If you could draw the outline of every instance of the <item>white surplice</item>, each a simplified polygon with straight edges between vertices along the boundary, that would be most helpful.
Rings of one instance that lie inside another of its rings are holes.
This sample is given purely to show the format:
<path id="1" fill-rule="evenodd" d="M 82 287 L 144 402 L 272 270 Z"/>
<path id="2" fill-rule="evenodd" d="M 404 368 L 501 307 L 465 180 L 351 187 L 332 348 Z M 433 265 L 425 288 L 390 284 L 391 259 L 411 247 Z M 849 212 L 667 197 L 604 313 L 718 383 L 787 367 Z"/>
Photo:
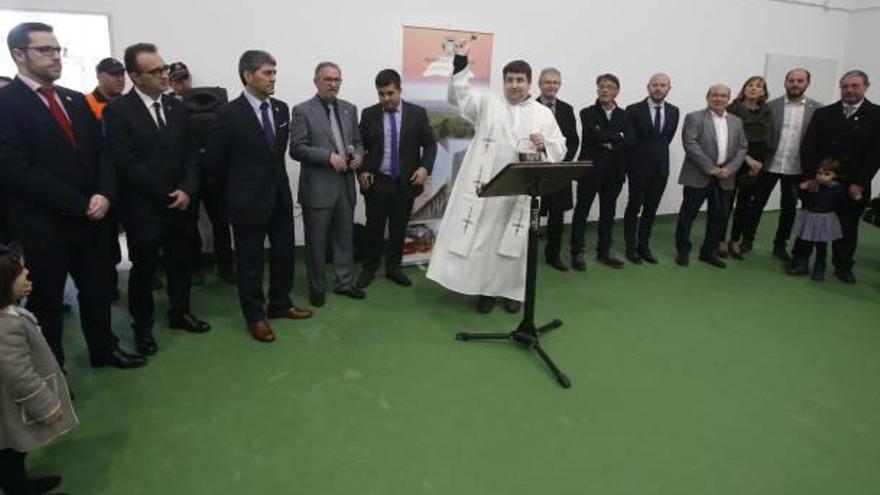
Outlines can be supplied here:
<path id="1" fill-rule="evenodd" d="M 566 152 L 565 140 L 550 109 L 532 99 L 512 105 L 501 95 L 473 90 L 469 82 L 471 72 L 466 69 L 450 77 L 449 100 L 475 128 L 475 133 L 454 183 L 432 252 L 427 277 L 453 291 L 470 295 L 501 296 L 522 302 L 525 293 L 526 254 L 529 219 L 529 196 L 482 198 L 477 197 L 477 185 L 486 183 L 505 166 L 516 159 L 517 142 L 539 132 L 544 137 L 547 161 L 561 161 Z"/>

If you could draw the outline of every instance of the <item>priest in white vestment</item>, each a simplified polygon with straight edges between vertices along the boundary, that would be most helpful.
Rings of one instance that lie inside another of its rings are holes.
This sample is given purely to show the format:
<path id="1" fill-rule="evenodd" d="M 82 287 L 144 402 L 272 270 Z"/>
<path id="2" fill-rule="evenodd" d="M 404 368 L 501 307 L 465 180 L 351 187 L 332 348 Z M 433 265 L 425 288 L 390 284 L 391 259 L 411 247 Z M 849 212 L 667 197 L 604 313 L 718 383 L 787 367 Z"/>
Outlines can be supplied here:
<path id="1" fill-rule="evenodd" d="M 546 161 L 561 161 L 566 153 L 565 139 L 551 111 L 530 97 L 531 69 L 525 61 L 514 61 L 503 67 L 504 95 L 475 91 L 470 84 L 471 73 L 467 66 L 468 41 L 458 43 L 449 90 L 449 100 L 475 128 L 475 133 L 454 183 L 433 249 L 427 277 L 455 292 L 478 296 L 477 310 L 483 313 L 491 312 L 497 296 L 503 298 L 505 307 L 510 312 L 518 311 L 525 296 L 526 258 L 529 219 L 529 196 L 521 196 L 478 198 L 478 190 L 509 163 L 517 160 L 517 145 L 525 141 L 544 153 Z"/>

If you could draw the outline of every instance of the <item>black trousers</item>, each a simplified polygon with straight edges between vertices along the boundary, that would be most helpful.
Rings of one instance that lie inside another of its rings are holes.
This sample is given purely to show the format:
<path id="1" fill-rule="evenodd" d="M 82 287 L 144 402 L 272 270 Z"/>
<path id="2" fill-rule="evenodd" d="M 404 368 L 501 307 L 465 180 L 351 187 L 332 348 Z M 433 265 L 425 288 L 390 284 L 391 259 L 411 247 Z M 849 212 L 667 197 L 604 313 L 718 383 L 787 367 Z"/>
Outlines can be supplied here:
<path id="1" fill-rule="evenodd" d="M 378 269 L 382 259 L 386 225 L 388 229 L 388 243 L 384 250 L 386 273 L 400 269 L 407 226 L 411 216 L 413 205 L 413 199 L 398 182 L 385 175 L 376 174 L 374 182 L 364 196 L 366 209 L 366 233 L 367 239 L 363 262 L 363 269 L 373 271 Z"/>
<path id="2" fill-rule="evenodd" d="M 573 255 L 584 252 L 586 224 L 594 198 L 598 195 L 600 212 L 598 226 L 597 257 L 608 257 L 612 243 L 612 233 L 614 220 L 616 213 L 616 202 L 623 185 L 623 177 L 614 171 L 607 171 L 600 168 L 592 168 L 577 184 L 576 203 L 572 220 L 572 230 L 570 248 Z"/>
<path id="3" fill-rule="evenodd" d="M 290 294 L 292 289 L 294 273 L 294 224 L 292 213 L 283 209 L 281 201 L 277 199 L 275 210 L 267 223 L 253 224 L 235 224 L 233 228 L 238 268 L 237 277 L 239 299 L 243 315 L 248 324 L 266 320 L 266 302 L 263 289 L 264 255 L 264 242 L 267 236 L 270 242 L 269 259 L 269 310 L 287 310 L 293 306 Z"/>
<path id="4" fill-rule="evenodd" d="M 213 180 L 208 180 L 203 174 L 202 181 L 203 187 L 200 193 L 200 199 L 204 205 L 212 227 L 213 250 L 218 267 L 231 268 L 234 260 L 234 255 L 232 247 L 232 235 L 229 222 L 225 197 L 222 187 Z M 193 237 L 194 245 L 193 252 L 198 263 L 204 246 L 198 227 L 198 214 L 194 214 L 193 226 L 194 232 Z"/>
<path id="5" fill-rule="evenodd" d="M 91 222 L 85 219 L 69 219 L 48 238 L 31 239 L 26 236 L 21 239 L 34 290 L 27 299 L 27 307 L 39 320 L 44 335 L 59 364 L 64 367 L 64 355 L 62 342 L 64 289 L 68 275 L 72 277 L 77 288 L 81 325 L 91 359 L 101 359 L 114 350 L 118 344 L 118 340 L 111 330 L 111 272 L 112 258 L 110 238 L 114 225 L 105 219 L 99 222 Z"/>
<path id="6" fill-rule="evenodd" d="M 0 450 L 0 488 L 5 495 L 36 495 L 31 486 L 26 474 L 25 463 L 26 454 L 10 449 Z"/>
<path id="7" fill-rule="evenodd" d="M 130 223 L 125 224 L 130 259 L 132 263 L 129 279 L 129 310 L 132 317 L 135 331 L 149 331 L 154 325 L 154 303 L 152 287 L 152 281 L 159 266 L 159 253 L 161 248 L 165 267 L 167 281 L 166 286 L 169 308 L 169 316 L 177 316 L 190 312 L 190 284 L 192 273 L 192 220 L 196 210 L 192 202 L 186 211 L 168 210 L 152 222 Z"/>
<path id="8" fill-rule="evenodd" d="M 778 182 L 780 183 L 781 196 L 780 201 L 780 214 L 773 245 L 778 248 L 785 248 L 787 242 L 790 237 L 796 214 L 799 185 L 802 178 L 798 175 L 786 175 L 768 172 L 760 175 L 755 186 L 752 208 L 747 228 L 744 234 L 746 239 L 754 239 L 765 207 L 773 190 Z"/>
<path id="9" fill-rule="evenodd" d="M 848 194 L 846 198 L 838 208 L 836 212 L 840 221 L 842 233 L 842 238 L 832 243 L 832 262 L 836 270 L 850 271 L 854 264 L 854 255 L 857 247 L 858 239 L 858 230 L 861 218 L 866 205 L 862 202 L 857 202 L 851 199 Z M 863 194 L 867 197 L 871 193 L 867 189 Z"/>
<path id="10" fill-rule="evenodd" d="M 753 181 L 743 184 L 738 184 L 733 191 L 727 192 L 727 198 L 728 214 L 725 219 L 721 237 L 719 243 L 724 241 L 731 215 L 733 221 L 730 230 L 730 234 L 729 238 L 731 242 L 738 242 L 742 240 L 749 242 L 754 242 L 753 231 L 749 232 L 748 227 L 751 223 L 755 192 L 757 188 L 757 181 Z"/>
<path id="11" fill-rule="evenodd" d="M 653 225 L 659 205 L 667 184 L 668 177 L 658 170 L 651 174 L 644 176 L 633 174 L 628 175 L 628 200 L 625 211 L 624 220 L 624 234 L 627 251 L 648 249 Z"/>
<path id="12" fill-rule="evenodd" d="M 712 256 L 723 238 L 726 221 L 729 209 L 727 204 L 729 193 L 723 190 L 717 182 L 713 180 L 707 187 L 699 188 L 684 186 L 683 191 L 683 199 L 678 215 L 676 230 L 676 248 L 679 253 L 689 254 L 692 249 L 690 234 L 693 223 L 703 203 L 708 201 L 708 215 L 704 240 L 701 249 L 701 255 Z"/>
<path id="13" fill-rule="evenodd" d="M 545 248 L 545 258 L 549 260 L 558 259 L 560 256 L 564 226 L 564 217 L 566 209 L 560 205 L 549 202 L 547 208 L 547 242 Z"/>

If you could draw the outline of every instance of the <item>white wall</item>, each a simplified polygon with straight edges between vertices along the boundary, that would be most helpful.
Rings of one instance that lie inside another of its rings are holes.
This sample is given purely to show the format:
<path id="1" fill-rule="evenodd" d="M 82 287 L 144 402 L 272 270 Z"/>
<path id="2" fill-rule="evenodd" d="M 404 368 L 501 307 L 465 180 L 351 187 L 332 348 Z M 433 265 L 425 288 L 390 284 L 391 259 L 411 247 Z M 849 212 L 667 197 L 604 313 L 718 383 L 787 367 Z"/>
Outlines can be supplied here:
<path id="1" fill-rule="evenodd" d="M 766 52 L 860 62 L 880 80 L 880 60 L 871 52 L 878 44 L 877 15 L 853 18 L 847 13 L 765 0 L 682 0 L 671 2 L 653 0 L 530 2 L 519 0 L 499 2 L 405 0 L 312 2 L 287 2 L 280 0 L 246 3 L 199 0 L 136 2 L 105 0 L 0 0 L 0 7 L 110 13 L 113 53 L 120 58 L 125 46 L 140 41 L 156 42 L 168 61 L 186 60 L 198 85 L 225 85 L 233 96 L 240 87 L 236 73 L 237 58 L 244 49 L 268 49 L 279 61 L 277 96 L 292 104 L 312 96 L 311 72 L 318 61 L 331 58 L 342 66 L 344 80 L 342 96 L 363 107 L 376 101 L 371 79 L 381 67 L 400 68 L 402 23 L 495 32 L 494 75 L 507 60 L 524 57 L 537 69 L 552 64 L 563 71 L 562 97 L 581 109 L 595 98 L 594 77 L 601 72 L 612 71 L 622 79 L 621 105 L 643 98 L 645 83 L 652 72 L 663 71 L 672 76 L 673 89 L 669 99 L 687 112 L 703 107 L 705 89 L 714 82 L 725 82 L 736 90 L 748 76 L 763 73 Z M 874 43 L 866 43 L 858 56 L 846 56 L 847 48 L 853 46 L 851 22 Z M 663 212 L 675 212 L 680 200 L 680 188 L 671 183 L 661 207 Z M 683 153 L 677 139 L 672 152 L 672 177 L 676 177 Z M 769 81 L 772 95 L 781 94 L 781 81 Z M 852 9 L 853 0 L 837 0 L 831 4 Z M 493 86 L 498 89 L 500 77 L 493 77 Z M 621 211 L 626 198 L 621 194 Z"/>

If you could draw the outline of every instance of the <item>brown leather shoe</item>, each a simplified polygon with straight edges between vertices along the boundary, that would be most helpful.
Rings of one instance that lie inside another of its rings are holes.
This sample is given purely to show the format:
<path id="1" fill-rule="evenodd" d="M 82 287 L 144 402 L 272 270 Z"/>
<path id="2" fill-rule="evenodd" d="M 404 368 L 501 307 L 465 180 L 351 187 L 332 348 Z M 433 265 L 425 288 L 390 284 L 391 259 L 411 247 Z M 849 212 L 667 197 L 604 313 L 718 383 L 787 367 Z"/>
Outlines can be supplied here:
<path id="1" fill-rule="evenodd" d="M 248 329 L 255 340 L 262 342 L 272 342 L 275 340 L 275 336 L 267 321 L 258 321 L 248 325 Z"/>
<path id="2" fill-rule="evenodd" d="M 282 318 L 291 319 L 305 319 L 310 318 L 313 314 L 311 310 L 302 308 L 292 307 L 285 310 L 270 310 L 266 313 L 269 319 L 278 319 Z"/>

